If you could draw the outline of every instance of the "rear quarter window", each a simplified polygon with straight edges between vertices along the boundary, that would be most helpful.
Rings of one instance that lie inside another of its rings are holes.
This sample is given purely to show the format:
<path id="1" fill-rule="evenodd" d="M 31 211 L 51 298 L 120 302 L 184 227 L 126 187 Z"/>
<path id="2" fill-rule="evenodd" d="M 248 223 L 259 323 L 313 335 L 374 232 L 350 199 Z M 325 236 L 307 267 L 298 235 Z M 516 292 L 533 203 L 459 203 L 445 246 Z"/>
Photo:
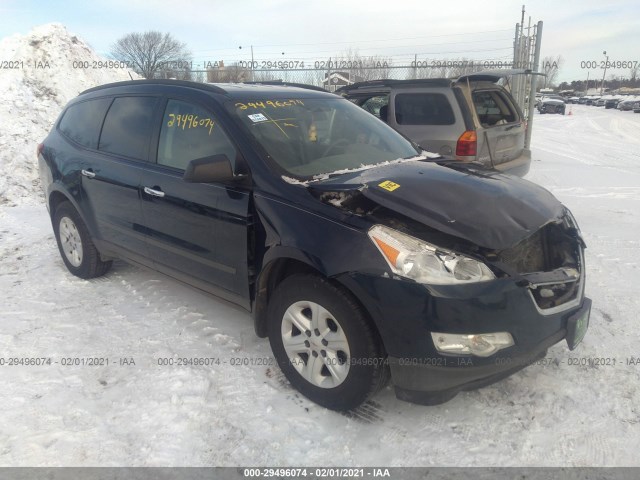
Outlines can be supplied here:
<path id="1" fill-rule="evenodd" d="M 397 125 L 453 125 L 455 122 L 455 117 L 450 103 L 448 99 L 444 94 L 438 93 L 404 93 L 395 95 L 395 113 Z"/>
<path id="2" fill-rule="evenodd" d="M 155 107 L 158 99 L 154 97 L 117 97 L 113 102 L 106 116 L 99 142 L 99 150 L 110 153 L 140 160 L 147 160 Z"/>
<path id="3" fill-rule="evenodd" d="M 93 149 L 97 149 L 101 126 L 108 108 L 111 102 L 111 98 L 102 98 L 100 99 L 90 100 L 72 105 L 66 110 L 59 124 L 59 131 L 65 136 L 71 140 L 87 148 Z"/>

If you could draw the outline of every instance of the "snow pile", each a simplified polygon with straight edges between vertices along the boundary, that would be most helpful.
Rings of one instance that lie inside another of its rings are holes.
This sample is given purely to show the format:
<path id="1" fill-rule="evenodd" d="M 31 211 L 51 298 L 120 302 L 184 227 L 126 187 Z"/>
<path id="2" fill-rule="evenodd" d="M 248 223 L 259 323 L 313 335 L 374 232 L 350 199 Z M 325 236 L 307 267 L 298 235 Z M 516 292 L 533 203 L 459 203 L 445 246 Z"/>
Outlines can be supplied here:
<path id="1" fill-rule="evenodd" d="M 14 204 L 37 203 L 41 198 L 37 169 L 36 147 L 45 137 L 66 103 L 83 90 L 101 84 L 130 79 L 129 70 L 106 68 L 96 62 L 106 61 L 80 39 L 72 34 L 61 24 L 48 24 L 34 28 L 28 35 L 15 35 L 0 40 L 0 59 L 5 63 L 0 70 L 0 177 L 0 204 Z M 139 78 L 135 73 L 131 72 L 132 78 Z"/>

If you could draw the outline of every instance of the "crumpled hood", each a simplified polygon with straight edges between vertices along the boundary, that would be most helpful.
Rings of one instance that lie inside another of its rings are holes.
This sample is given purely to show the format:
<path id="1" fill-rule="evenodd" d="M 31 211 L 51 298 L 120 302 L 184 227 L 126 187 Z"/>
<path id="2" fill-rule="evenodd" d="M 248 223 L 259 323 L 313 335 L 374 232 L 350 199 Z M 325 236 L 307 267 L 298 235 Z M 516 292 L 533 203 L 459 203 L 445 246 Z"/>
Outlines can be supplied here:
<path id="1" fill-rule="evenodd" d="M 319 192 L 359 190 L 364 196 L 378 204 L 447 234 L 462 238 L 482 247 L 499 250 L 513 246 L 529 236 L 548 223 L 560 219 L 564 214 L 564 207 L 550 192 L 530 182 L 517 177 L 458 162 L 434 162 L 416 161 L 399 164 L 383 166 L 314 183 L 310 188 Z"/>

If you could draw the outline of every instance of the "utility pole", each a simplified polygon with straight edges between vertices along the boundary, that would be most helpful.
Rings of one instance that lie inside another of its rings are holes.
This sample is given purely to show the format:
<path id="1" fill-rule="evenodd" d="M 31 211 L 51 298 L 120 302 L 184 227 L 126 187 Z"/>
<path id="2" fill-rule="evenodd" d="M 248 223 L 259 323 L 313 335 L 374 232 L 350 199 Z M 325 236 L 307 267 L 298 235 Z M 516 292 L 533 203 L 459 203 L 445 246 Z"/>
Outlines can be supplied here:
<path id="1" fill-rule="evenodd" d="M 588 69 L 587 76 L 585 91 L 585 95 L 588 94 L 588 89 L 589 75 L 590 71 Z"/>
<path id="2" fill-rule="evenodd" d="M 525 149 L 529 149 L 530 147 L 534 114 L 535 96 L 537 75 L 533 74 L 531 76 L 531 85 L 528 102 L 528 120 L 525 138 Z M 536 40 L 534 58 L 534 64 L 532 70 L 534 73 L 538 71 L 539 65 L 541 44 L 542 36 L 543 22 L 539 20 L 535 34 Z"/>
<path id="3" fill-rule="evenodd" d="M 253 45 L 250 45 L 251 57 L 250 71 L 250 75 L 251 81 L 254 81 L 254 60 Z M 240 46 L 239 45 L 239 49 L 241 49 L 244 47 Z"/>
<path id="4" fill-rule="evenodd" d="M 603 55 L 607 56 L 606 57 L 605 67 L 602 79 L 601 87 L 600 91 L 600 95 L 602 95 L 603 94 L 603 90 L 606 73 L 606 72 L 608 65 L 609 61 L 608 63 L 609 56 L 608 56 L 606 51 L 603 51 Z"/>

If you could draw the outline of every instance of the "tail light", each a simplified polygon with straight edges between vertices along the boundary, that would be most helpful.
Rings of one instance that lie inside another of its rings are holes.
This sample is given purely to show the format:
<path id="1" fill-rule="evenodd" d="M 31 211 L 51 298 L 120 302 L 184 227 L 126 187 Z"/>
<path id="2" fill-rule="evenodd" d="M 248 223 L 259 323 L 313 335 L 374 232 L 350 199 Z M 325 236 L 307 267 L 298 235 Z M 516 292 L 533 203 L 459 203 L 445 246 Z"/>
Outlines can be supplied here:
<path id="1" fill-rule="evenodd" d="M 477 153 L 477 135 L 475 131 L 465 131 L 459 138 L 457 141 L 456 150 L 456 156 L 475 156 Z"/>
<path id="2" fill-rule="evenodd" d="M 42 153 L 44 148 L 44 144 L 43 143 L 39 143 L 37 147 L 37 157 L 39 157 Z"/>

